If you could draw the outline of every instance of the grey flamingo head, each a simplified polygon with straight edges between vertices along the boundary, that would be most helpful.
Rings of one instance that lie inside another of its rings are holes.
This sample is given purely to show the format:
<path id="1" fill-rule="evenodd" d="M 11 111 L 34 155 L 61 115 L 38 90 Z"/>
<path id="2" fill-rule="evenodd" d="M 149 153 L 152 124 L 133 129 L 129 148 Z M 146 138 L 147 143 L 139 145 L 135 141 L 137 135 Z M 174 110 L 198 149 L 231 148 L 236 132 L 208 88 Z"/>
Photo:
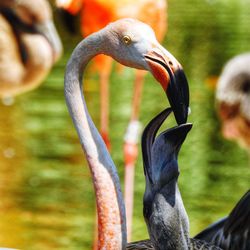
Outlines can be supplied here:
<path id="1" fill-rule="evenodd" d="M 179 173 L 177 158 L 180 148 L 192 126 L 192 124 L 183 124 L 167 130 L 163 132 L 156 138 L 156 134 L 159 128 L 166 118 L 171 113 L 171 109 L 166 109 L 152 120 L 145 129 L 142 138 L 142 147 L 144 166 L 144 170 L 146 181 L 146 189 L 144 195 L 144 217 L 147 224 L 151 240 L 157 249 L 188 249 L 189 239 L 189 223 L 188 219 L 177 184 Z"/>

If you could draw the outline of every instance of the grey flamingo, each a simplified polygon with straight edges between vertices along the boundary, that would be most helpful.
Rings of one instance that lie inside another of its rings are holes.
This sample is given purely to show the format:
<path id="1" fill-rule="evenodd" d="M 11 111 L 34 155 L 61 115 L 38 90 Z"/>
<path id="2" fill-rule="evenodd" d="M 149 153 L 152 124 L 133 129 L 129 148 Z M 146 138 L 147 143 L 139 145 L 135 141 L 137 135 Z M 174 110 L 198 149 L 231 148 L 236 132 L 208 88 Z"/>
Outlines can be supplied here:
<path id="1" fill-rule="evenodd" d="M 189 221 L 178 187 L 178 183 L 179 169 L 177 159 L 180 148 L 193 124 L 182 124 L 176 127 L 167 130 L 163 132 L 156 138 L 156 134 L 161 125 L 171 112 L 170 108 L 163 111 L 150 122 L 145 129 L 142 136 L 142 148 L 146 186 L 143 202 L 144 206 L 143 210 L 144 216 L 148 229 L 150 237 L 149 245 L 154 249 L 158 250 L 187 249 L 221 249 L 199 240 L 190 239 L 189 232 Z"/>
<path id="2" fill-rule="evenodd" d="M 194 238 L 190 238 L 189 233 L 189 222 L 177 184 L 179 173 L 178 160 L 177 162 L 178 153 L 183 142 L 192 125 L 190 124 L 183 124 L 167 130 L 163 132 L 156 138 L 156 134 L 161 125 L 171 112 L 170 108 L 165 110 L 158 115 L 147 125 L 142 136 L 142 147 L 146 185 L 144 196 L 144 216 L 148 229 L 150 237 L 150 241 L 144 241 L 145 249 L 165 250 L 176 249 L 201 249 L 248 250 L 250 245 L 250 190 L 244 195 L 228 217 L 214 224 L 202 232 Z"/>

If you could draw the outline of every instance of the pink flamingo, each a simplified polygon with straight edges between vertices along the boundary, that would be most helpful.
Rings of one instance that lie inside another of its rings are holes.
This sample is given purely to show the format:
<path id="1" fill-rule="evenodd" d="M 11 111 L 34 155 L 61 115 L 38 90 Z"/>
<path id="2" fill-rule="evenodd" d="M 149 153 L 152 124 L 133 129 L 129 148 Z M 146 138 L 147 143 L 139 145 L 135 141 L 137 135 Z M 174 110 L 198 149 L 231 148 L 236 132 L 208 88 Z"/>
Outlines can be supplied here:
<path id="1" fill-rule="evenodd" d="M 135 18 L 151 26 L 155 32 L 157 39 L 161 42 L 167 30 L 167 4 L 166 0 L 140 0 L 136 1 L 132 0 L 122 0 L 118 1 L 114 0 L 105 1 L 101 0 L 57 0 L 57 4 L 71 13 L 74 14 L 81 10 L 81 30 L 84 37 L 85 37 L 97 31 L 105 26 L 110 22 L 126 17 Z M 135 165 L 138 155 L 138 139 L 140 132 L 139 112 L 145 72 L 136 70 L 133 95 L 130 119 L 124 138 L 124 145 L 123 149 L 124 153 L 125 173 L 125 190 L 124 194 L 127 218 L 128 239 L 130 239 L 132 228 L 133 202 L 134 184 L 134 177 Z M 98 56 L 97 60 L 95 60 L 95 65 L 100 77 L 100 114 L 101 112 L 100 132 L 108 148 L 110 149 L 109 128 L 109 79 L 111 71 L 112 62 L 111 58 L 103 56 Z"/>
<path id="2" fill-rule="evenodd" d="M 114 164 L 106 146 L 101 136 L 95 126 L 88 112 L 81 85 L 82 73 L 89 61 L 97 55 L 102 53 L 112 57 L 121 64 L 135 68 L 150 71 L 153 75 L 160 83 L 167 94 L 176 119 L 178 123 L 185 123 L 187 119 L 189 101 L 188 94 L 188 85 L 181 67 L 175 58 L 165 49 L 159 44 L 152 29 L 148 25 L 133 19 L 121 19 L 107 26 L 101 30 L 89 36 L 85 39 L 75 48 L 67 65 L 65 76 L 65 96 L 69 111 L 72 118 L 91 171 L 96 196 L 98 220 L 98 249 L 125 249 L 127 244 L 126 220 L 125 209 L 118 175 Z"/>

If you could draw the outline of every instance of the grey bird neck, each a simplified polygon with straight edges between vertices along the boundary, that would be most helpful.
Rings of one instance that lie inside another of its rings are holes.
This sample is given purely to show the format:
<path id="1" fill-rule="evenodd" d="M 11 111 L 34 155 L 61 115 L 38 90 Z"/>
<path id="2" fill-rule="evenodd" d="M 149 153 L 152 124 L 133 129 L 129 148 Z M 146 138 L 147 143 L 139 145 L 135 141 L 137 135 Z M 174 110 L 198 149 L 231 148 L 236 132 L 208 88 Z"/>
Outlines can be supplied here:
<path id="1" fill-rule="evenodd" d="M 171 250 L 169 249 L 187 250 L 190 244 L 189 237 L 189 223 L 188 219 L 177 184 L 177 180 L 173 179 L 163 189 L 159 190 L 150 189 L 154 194 L 145 193 L 144 200 L 144 214 L 147 212 L 151 214 L 146 221 L 150 235 L 150 238 L 154 245 L 155 249 L 160 250 Z M 148 207 L 152 211 L 145 211 Z M 149 198 L 151 195 L 152 199 Z"/>
<path id="2" fill-rule="evenodd" d="M 105 52 L 105 35 L 103 31 L 95 33 L 82 41 L 75 49 L 67 65 L 65 76 L 65 94 L 67 105 L 77 131 L 81 144 L 86 156 L 91 172 L 96 193 L 99 225 L 106 226 L 107 229 L 112 231 L 112 233 L 105 235 L 105 232 L 100 232 L 104 235 L 101 235 L 99 230 L 99 238 L 108 243 L 102 247 L 97 249 L 109 249 L 107 245 L 112 243 L 108 236 L 114 234 L 117 238 L 115 242 L 119 242 L 118 238 L 121 237 L 121 245 L 117 246 L 117 249 L 125 249 L 126 241 L 126 227 L 125 208 L 118 176 L 115 165 L 107 149 L 105 144 L 93 122 L 88 112 L 85 100 L 82 92 L 82 88 L 81 84 L 82 80 L 82 73 L 90 59 L 96 55 Z M 114 211 L 119 207 L 119 212 L 116 219 Z M 105 177 L 110 179 L 109 188 L 107 183 L 105 183 Z M 115 197 L 111 197 L 112 191 Z M 103 204 L 105 200 L 108 204 Z"/>

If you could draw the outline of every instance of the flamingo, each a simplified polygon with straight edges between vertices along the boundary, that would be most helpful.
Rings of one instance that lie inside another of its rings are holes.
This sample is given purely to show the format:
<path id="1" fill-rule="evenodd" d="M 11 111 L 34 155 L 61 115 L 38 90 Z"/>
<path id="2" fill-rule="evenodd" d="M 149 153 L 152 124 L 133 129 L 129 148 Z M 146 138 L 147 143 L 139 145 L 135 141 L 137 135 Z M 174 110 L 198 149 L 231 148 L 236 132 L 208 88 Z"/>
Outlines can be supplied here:
<path id="1" fill-rule="evenodd" d="M 90 60 L 95 56 L 101 53 L 110 56 L 118 62 L 126 66 L 150 71 L 163 88 L 167 94 L 174 112 L 175 117 L 178 123 L 185 123 L 187 120 L 189 100 L 187 82 L 183 71 L 177 60 L 165 49 L 158 42 L 152 29 L 147 25 L 135 19 L 121 19 L 114 22 L 97 32 L 92 34 L 79 43 L 73 52 L 67 64 L 65 75 L 65 94 L 66 102 L 89 166 L 91 173 L 96 196 L 98 223 L 98 249 L 125 249 L 127 242 L 126 221 L 125 208 L 118 176 L 115 165 L 101 136 L 95 126 L 88 112 L 81 85 L 83 71 Z"/>
<path id="2" fill-rule="evenodd" d="M 24 0 L 20 1 L 16 0 L 2 0 L 0 4 L 0 89 L 0 98 L 9 98 L 25 92 L 35 88 L 42 82 L 49 72 L 52 66 L 59 58 L 62 52 L 62 45 L 52 20 L 52 15 L 49 3 L 45 0 Z"/>
<path id="3" fill-rule="evenodd" d="M 179 174 L 179 169 L 177 159 L 180 148 L 193 124 L 186 123 L 162 132 L 159 136 L 155 138 L 157 132 L 159 128 L 171 112 L 170 107 L 155 117 L 146 127 L 142 136 L 142 149 L 144 170 L 146 185 L 143 201 L 143 213 L 148 229 L 150 237 L 149 245 L 154 249 L 160 250 L 185 249 L 221 249 L 198 240 L 191 240 L 189 236 L 189 222 L 177 183 Z"/>
<path id="4" fill-rule="evenodd" d="M 249 67 L 250 63 L 250 53 L 246 53 L 237 56 L 231 59 L 225 66 L 219 78 L 216 93 L 216 100 L 218 109 L 218 113 L 222 123 L 222 132 L 225 138 L 237 141 L 242 146 L 250 151 L 250 83 L 250 71 Z"/>
<path id="5" fill-rule="evenodd" d="M 156 137 L 157 132 L 164 121 L 168 117 L 171 112 L 171 108 L 168 108 L 156 116 L 146 127 L 142 136 L 142 147 L 144 170 L 146 185 L 143 202 L 143 212 L 150 236 L 150 240 L 144 242 L 145 249 L 165 250 L 182 249 L 201 249 L 248 250 L 250 243 L 250 190 L 242 197 L 229 216 L 213 224 L 192 239 L 189 235 L 189 221 L 181 196 L 178 186 L 179 167 L 178 166 L 178 155 L 180 148 L 193 124 L 182 124 L 173 128 L 166 130 Z M 128 249 L 134 249 L 132 243 Z"/>
<path id="6" fill-rule="evenodd" d="M 110 22 L 125 17 L 131 17 L 146 23 L 152 27 L 156 34 L 158 41 L 162 41 L 167 30 L 167 4 L 166 0 L 140 0 L 136 1 L 130 0 L 122 0 L 118 1 L 112 0 L 107 1 L 99 0 L 57 0 L 57 5 L 67 10 L 74 15 L 81 10 L 81 29 L 83 37 L 85 37 L 97 31 L 102 28 Z M 124 183 L 125 190 L 124 195 L 126 208 L 128 236 L 130 238 L 132 227 L 133 204 L 134 182 L 134 177 L 135 165 L 138 155 L 138 139 L 140 132 L 139 112 L 145 72 L 136 70 L 130 120 L 125 133 L 123 150 L 124 154 L 125 172 L 125 179 Z M 100 56 L 95 61 L 95 65 L 100 77 L 100 94 L 101 98 L 100 105 L 101 120 L 100 127 L 101 134 L 107 146 L 110 150 L 109 127 L 109 79 L 111 71 L 111 61 L 110 57 Z"/>

